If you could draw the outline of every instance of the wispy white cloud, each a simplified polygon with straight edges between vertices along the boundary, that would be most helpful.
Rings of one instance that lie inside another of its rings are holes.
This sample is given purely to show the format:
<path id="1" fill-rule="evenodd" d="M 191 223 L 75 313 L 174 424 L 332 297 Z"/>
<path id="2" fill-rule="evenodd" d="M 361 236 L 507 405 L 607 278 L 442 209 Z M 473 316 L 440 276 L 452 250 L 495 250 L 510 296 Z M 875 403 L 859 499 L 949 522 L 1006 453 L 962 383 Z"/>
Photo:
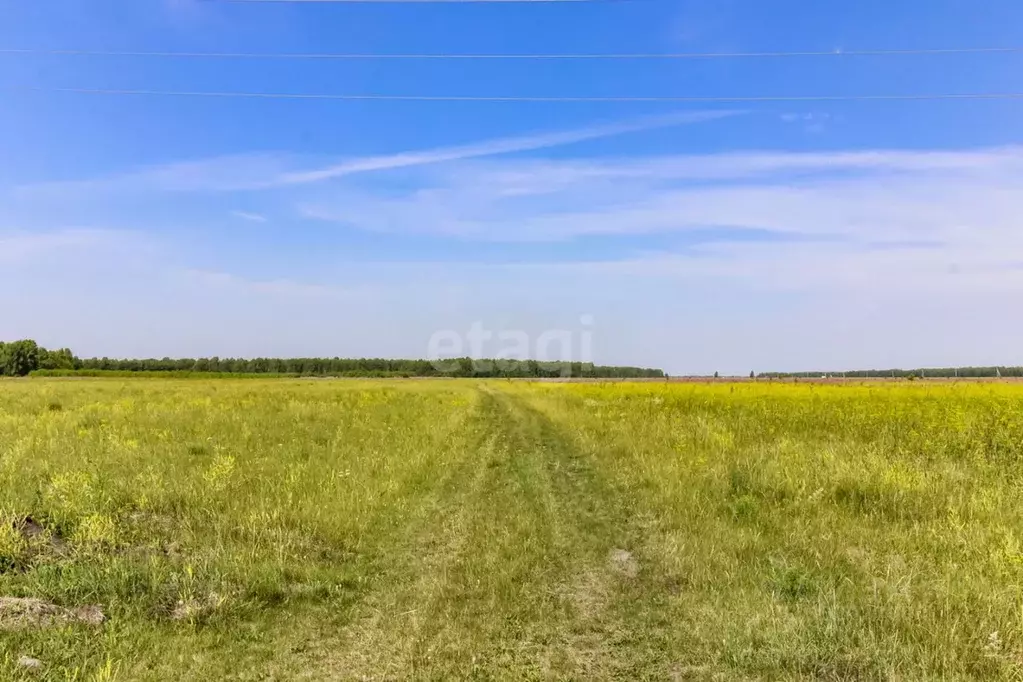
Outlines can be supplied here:
<path id="1" fill-rule="evenodd" d="M 303 201 L 302 209 L 308 217 L 333 220 L 372 231 L 404 231 L 454 235 L 487 240 L 559 240 L 588 235 L 665 233 L 722 226 L 760 229 L 791 234 L 842 235 L 879 241 L 944 238 L 972 223 L 986 233 L 1015 226 L 1019 192 L 1023 187 L 1023 149 L 1010 148 L 975 152 L 866 152 L 823 154 L 733 154 L 720 156 L 635 159 L 616 162 L 506 161 L 488 165 L 477 164 L 425 176 L 404 196 L 339 186 L 335 200 Z"/>
<path id="2" fill-rule="evenodd" d="M 557 147 L 624 134 L 709 121 L 735 116 L 741 112 L 720 110 L 685 112 L 584 126 L 574 129 L 487 140 L 468 144 L 355 158 L 324 166 L 309 168 L 310 160 L 282 154 L 258 153 L 233 155 L 150 166 L 123 173 L 93 179 L 40 183 L 18 187 L 15 194 L 21 197 L 89 197 L 112 192 L 131 194 L 150 192 L 219 192 L 267 190 L 319 182 L 365 173 L 408 168 Z"/>
<path id="3" fill-rule="evenodd" d="M 282 297 L 309 299 L 350 299 L 365 296 L 370 293 L 368 289 L 356 287 L 351 288 L 305 282 L 287 278 L 279 278 L 263 280 L 249 278 L 226 272 L 191 269 L 184 269 L 180 273 L 185 282 L 200 285 L 205 289 L 211 288 L 239 293 L 267 295 Z"/>
<path id="4" fill-rule="evenodd" d="M 565 263 L 565 269 L 583 272 L 718 279 L 771 288 L 810 289 L 824 285 L 867 290 L 893 286 L 917 289 L 1013 289 L 1021 285 L 1023 238 L 1023 147 L 961 151 L 881 151 L 803 154 L 757 153 L 601 161 L 503 161 L 458 165 L 424 175 L 404 197 L 366 187 L 337 189 L 337 197 L 301 204 L 304 215 L 367 231 L 427 234 L 470 240 L 544 242 L 599 238 L 627 239 L 619 255 L 594 264 Z M 654 235 L 682 235 L 696 232 L 702 236 L 679 253 L 658 253 L 636 258 L 637 238 Z M 730 236 L 738 230 L 752 230 L 771 238 L 751 241 Z"/>
<path id="5" fill-rule="evenodd" d="M 763 292 L 781 291 L 815 293 L 840 291 L 874 295 L 884 294 L 961 295 L 1016 292 L 1023 294 L 1023 261 L 992 248 L 964 248 L 922 245 L 876 250 L 843 243 L 814 242 L 800 243 L 733 243 L 717 244 L 686 253 L 651 253 L 628 259 L 515 266 L 523 270 L 560 272 L 582 277 L 607 278 L 612 277 L 658 279 L 689 287 L 737 286 Z"/>
<path id="6" fill-rule="evenodd" d="M 804 131 L 810 134 L 818 134 L 825 131 L 828 123 L 833 120 L 831 114 L 819 112 L 807 112 L 803 113 L 785 113 L 780 116 L 781 121 L 787 124 L 801 124 Z"/>
<path id="7" fill-rule="evenodd" d="M 254 153 L 234 155 L 148 166 L 121 173 L 90 179 L 47 182 L 21 186 L 15 189 L 15 197 L 28 199 L 35 198 L 49 199 L 55 197 L 67 200 L 106 197 L 111 194 L 130 195 L 159 192 L 182 193 L 225 192 L 264 189 L 274 186 L 274 179 L 282 175 L 296 161 L 288 155 Z"/>
<path id="8" fill-rule="evenodd" d="M 702 111 L 678 113 L 664 116 L 642 118 L 628 121 L 591 126 L 572 130 L 491 140 L 473 144 L 357 159 L 316 170 L 285 174 L 278 180 L 284 184 L 297 184 L 321 181 L 364 172 L 403 168 L 527 151 L 532 151 L 618 135 L 647 130 L 709 121 L 736 115 L 735 111 Z"/>
<path id="9" fill-rule="evenodd" d="M 268 220 L 264 215 L 256 213 L 237 210 L 232 210 L 229 214 L 242 220 L 251 222 L 264 223 L 268 222 Z"/>
<path id="10" fill-rule="evenodd" d="M 112 246 L 118 243 L 124 238 L 124 234 L 118 231 L 86 228 L 65 228 L 56 230 L 40 231 L 12 230 L 8 231 L 0 230 L 0 263 L 9 264 L 22 264 L 34 258 L 43 257 L 105 246 Z"/>
<path id="11" fill-rule="evenodd" d="M 752 286 L 814 287 L 823 282 L 849 288 L 886 285 L 944 287 L 966 285 L 978 287 L 1014 287 L 1019 269 L 1011 254 L 1023 251 L 1023 147 L 958 150 L 877 150 L 806 153 L 755 151 L 705 155 L 567 159 L 483 158 L 479 155 L 579 138 L 610 130 L 600 126 L 579 131 L 375 159 L 313 172 L 342 174 L 316 182 L 319 174 L 279 189 L 275 211 L 297 211 L 290 219 L 318 219 L 361 231 L 482 242 L 542 243 L 603 240 L 608 257 L 596 256 L 595 272 L 634 267 L 637 274 L 725 278 Z M 157 178 L 161 187 L 187 189 L 238 181 L 232 168 L 247 165 L 240 157 L 207 167 L 187 164 L 150 171 L 141 184 Z M 0 233 L 6 263 L 31 249 L 35 253 L 94 238 L 88 231 L 40 234 Z M 263 214 L 233 211 L 239 219 L 261 222 Z M 610 126 L 617 131 L 642 125 L 640 121 Z M 462 249 L 456 259 L 472 260 L 472 249 Z M 678 253 L 663 252 L 669 236 Z M 267 163 L 263 170 L 280 169 L 280 159 Z M 734 236 L 740 231 L 753 232 L 762 237 Z"/>

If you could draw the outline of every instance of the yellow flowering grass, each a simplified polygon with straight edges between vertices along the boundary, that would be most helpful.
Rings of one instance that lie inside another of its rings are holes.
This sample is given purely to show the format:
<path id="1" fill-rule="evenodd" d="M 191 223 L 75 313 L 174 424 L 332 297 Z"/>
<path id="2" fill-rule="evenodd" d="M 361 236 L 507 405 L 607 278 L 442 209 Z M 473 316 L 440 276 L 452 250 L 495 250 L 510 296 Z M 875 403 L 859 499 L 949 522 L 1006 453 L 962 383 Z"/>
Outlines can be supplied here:
<path id="1" fill-rule="evenodd" d="M 0 380 L 0 679 L 607 679 L 1019 679 L 1023 663 L 1023 386 L 989 383 L 738 384 L 307 380 Z M 31 623 L 4 614 L 4 600 L 32 598 L 68 612 L 97 605 L 106 622 Z M 42 661 L 37 669 L 18 664 L 26 656 Z"/>

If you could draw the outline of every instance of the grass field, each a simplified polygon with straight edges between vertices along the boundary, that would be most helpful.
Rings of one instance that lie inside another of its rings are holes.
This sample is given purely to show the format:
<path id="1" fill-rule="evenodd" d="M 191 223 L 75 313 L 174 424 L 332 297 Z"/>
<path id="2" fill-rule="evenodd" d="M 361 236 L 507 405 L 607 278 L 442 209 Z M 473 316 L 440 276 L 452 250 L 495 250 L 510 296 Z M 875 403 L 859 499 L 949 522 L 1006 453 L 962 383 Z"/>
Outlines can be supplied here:
<path id="1" fill-rule="evenodd" d="M 743 680 L 761 679 L 936 680 L 1023 679 L 1023 386 L 967 383 L 834 385 L 693 383 L 537 384 L 504 381 L 88 380 L 0 380 L 0 680 L 588 679 Z"/>

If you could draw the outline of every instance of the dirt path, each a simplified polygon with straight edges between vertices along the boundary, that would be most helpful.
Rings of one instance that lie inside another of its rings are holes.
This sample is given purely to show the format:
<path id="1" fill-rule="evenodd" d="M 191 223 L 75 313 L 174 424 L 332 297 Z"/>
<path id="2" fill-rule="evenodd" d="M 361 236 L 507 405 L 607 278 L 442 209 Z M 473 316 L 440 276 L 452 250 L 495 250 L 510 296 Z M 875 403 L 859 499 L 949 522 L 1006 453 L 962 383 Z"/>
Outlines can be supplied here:
<path id="1" fill-rule="evenodd" d="M 669 675 L 643 631 L 648 623 L 646 606 L 656 585 L 656 569 L 647 563 L 638 548 L 629 505 L 616 498 L 551 422 L 514 395 L 483 387 L 476 433 L 476 456 L 451 475 L 429 518 L 410 536 L 389 574 L 383 576 L 346 629 L 338 646 L 308 676 L 317 680 L 330 669 L 329 676 L 363 679 L 544 678 L 632 678 L 649 674 Z"/>

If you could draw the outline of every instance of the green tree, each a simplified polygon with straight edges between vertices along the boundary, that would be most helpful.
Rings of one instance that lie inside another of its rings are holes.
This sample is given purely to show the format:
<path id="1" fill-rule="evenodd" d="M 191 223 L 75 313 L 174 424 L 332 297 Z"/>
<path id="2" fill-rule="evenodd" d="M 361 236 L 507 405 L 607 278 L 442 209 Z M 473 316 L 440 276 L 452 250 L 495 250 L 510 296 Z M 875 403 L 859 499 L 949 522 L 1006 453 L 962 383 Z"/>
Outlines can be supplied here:
<path id="1" fill-rule="evenodd" d="M 31 340 L 22 340 L 4 344 L 0 348 L 0 374 L 11 376 L 24 376 L 39 368 L 40 349 L 37 343 Z"/>
<path id="2" fill-rule="evenodd" d="M 53 370 L 70 370 L 75 368 L 75 359 L 70 349 L 65 348 L 60 350 L 50 351 L 39 347 L 39 352 L 38 369 Z"/>

